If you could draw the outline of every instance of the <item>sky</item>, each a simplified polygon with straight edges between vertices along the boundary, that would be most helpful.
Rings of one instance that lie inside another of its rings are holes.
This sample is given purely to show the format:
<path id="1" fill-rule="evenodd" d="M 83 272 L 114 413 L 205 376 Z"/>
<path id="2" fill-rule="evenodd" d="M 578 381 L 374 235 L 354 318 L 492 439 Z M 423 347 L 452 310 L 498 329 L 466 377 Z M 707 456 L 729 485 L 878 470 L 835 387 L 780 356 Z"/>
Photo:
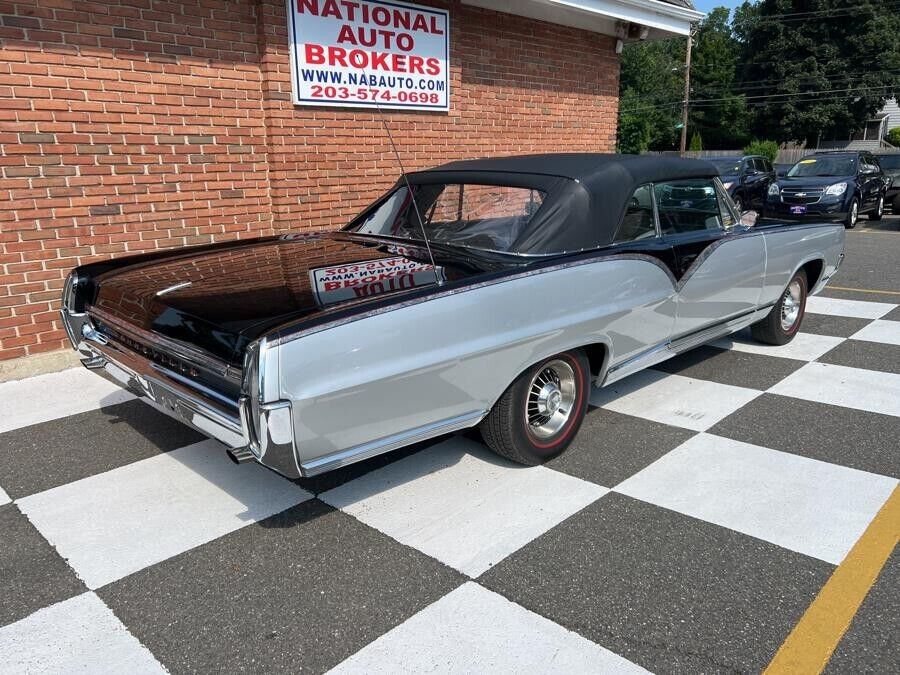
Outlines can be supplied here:
<path id="1" fill-rule="evenodd" d="M 743 0 L 693 0 L 694 7 L 700 11 L 707 12 L 716 7 L 725 6 L 732 9 L 743 3 Z"/>

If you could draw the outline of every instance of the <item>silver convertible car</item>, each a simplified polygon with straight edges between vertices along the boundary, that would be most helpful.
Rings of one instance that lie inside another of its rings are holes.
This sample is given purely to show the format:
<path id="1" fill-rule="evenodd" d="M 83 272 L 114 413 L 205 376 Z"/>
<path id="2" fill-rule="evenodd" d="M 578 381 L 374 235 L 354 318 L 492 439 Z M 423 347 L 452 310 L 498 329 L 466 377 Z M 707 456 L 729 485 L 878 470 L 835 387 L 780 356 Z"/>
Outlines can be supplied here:
<path id="1" fill-rule="evenodd" d="M 478 426 L 486 443 L 498 453 L 521 464 L 538 465 L 565 451 L 585 417 L 591 385 L 604 386 L 694 347 L 749 326 L 758 341 L 783 345 L 798 333 L 808 294 L 822 290 L 843 259 L 844 229 L 840 224 L 743 223 L 710 163 L 694 160 L 591 154 L 555 154 L 457 162 L 408 175 L 339 232 L 289 235 L 169 251 L 82 266 L 72 271 L 64 288 L 62 316 L 71 340 L 88 368 L 101 369 L 182 421 L 225 444 L 234 461 L 255 460 L 289 477 L 311 476 L 452 431 Z"/>

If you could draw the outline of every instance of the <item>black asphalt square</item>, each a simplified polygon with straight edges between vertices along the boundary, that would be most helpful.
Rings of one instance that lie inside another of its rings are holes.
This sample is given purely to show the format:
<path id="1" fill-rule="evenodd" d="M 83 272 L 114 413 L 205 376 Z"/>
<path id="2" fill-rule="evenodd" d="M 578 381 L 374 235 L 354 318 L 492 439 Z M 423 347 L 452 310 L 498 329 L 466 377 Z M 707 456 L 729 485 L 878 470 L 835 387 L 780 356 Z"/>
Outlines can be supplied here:
<path id="1" fill-rule="evenodd" d="M 0 434 L 0 483 L 10 496 L 15 499 L 46 490 L 204 440 L 203 436 L 139 400 L 135 400 L 41 423 Z"/>
<path id="2" fill-rule="evenodd" d="M 657 673 L 759 672 L 763 669 L 833 570 L 831 565 L 742 534 L 611 492 L 535 540 L 481 577 L 483 585 Z"/>
<path id="3" fill-rule="evenodd" d="M 847 340 L 840 344 L 818 359 L 820 362 L 837 365 L 896 374 L 900 374 L 900 345 L 889 344 L 859 340 Z"/>
<path id="4" fill-rule="evenodd" d="M 801 361 L 723 349 L 710 346 L 700 346 L 653 367 L 659 371 L 730 385 L 760 390 L 767 390 L 804 365 Z"/>
<path id="5" fill-rule="evenodd" d="M 0 626 L 17 621 L 42 608 L 82 593 L 87 589 L 64 560 L 30 523 L 14 504 L 0 505 Z"/>
<path id="6" fill-rule="evenodd" d="M 900 455 L 897 451 L 897 440 L 900 427 L 896 418 L 886 415 L 765 393 L 715 425 L 709 432 L 721 436 L 830 463 L 888 476 L 900 477 Z M 789 419 L 791 424 L 780 424 L 779 420 Z"/>
<path id="7" fill-rule="evenodd" d="M 97 592 L 136 637 L 173 673 L 194 672 L 324 672 L 462 583 L 462 576 L 429 557 L 403 545 L 314 499 L 122 579 Z"/>
<path id="8" fill-rule="evenodd" d="M 893 554 L 888 560 L 875 584 L 870 590 L 846 633 L 838 645 L 824 672 L 828 675 L 837 675 L 845 673 L 900 673 L 900 548 L 895 548 Z"/>
<path id="9" fill-rule="evenodd" d="M 849 337 L 872 322 L 868 319 L 864 319 L 831 315 L 824 315 L 805 313 L 800 330 L 805 333 L 839 337 Z"/>
<path id="10" fill-rule="evenodd" d="M 589 411 L 578 434 L 567 451 L 547 465 L 551 468 L 605 487 L 612 487 L 627 479 L 693 436 L 695 432 L 619 413 L 601 408 L 596 408 Z"/>

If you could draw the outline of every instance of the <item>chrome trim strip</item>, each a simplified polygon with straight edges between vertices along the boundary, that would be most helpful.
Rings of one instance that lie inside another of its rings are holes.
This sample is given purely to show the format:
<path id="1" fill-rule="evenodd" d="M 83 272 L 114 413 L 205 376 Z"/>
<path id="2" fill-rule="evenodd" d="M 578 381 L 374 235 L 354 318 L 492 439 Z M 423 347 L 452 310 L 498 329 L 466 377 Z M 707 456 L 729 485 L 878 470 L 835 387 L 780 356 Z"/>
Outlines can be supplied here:
<path id="1" fill-rule="evenodd" d="M 174 355 L 223 377 L 233 377 L 232 369 L 229 368 L 229 364 L 198 349 L 177 341 L 141 328 L 112 315 L 104 310 L 92 305 L 87 308 L 88 314 L 137 340 L 170 352 Z"/>
<path id="2" fill-rule="evenodd" d="M 737 331 L 770 312 L 775 303 L 765 305 L 678 338 L 657 344 L 622 362 L 608 369 L 600 385 L 605 386 L 620 380 L 636 372 L 655 365 L 683 352 Z"/>
<path id="3" fill-rule="evenodd" d="M 473 426 L 486 416 L 488 411 L 480 410 L 443 420 L 407 431 L 308 461 L 301 465 L 301 474 L 305 477 L 310 477 L 361 461 L 424 440 Z"/>

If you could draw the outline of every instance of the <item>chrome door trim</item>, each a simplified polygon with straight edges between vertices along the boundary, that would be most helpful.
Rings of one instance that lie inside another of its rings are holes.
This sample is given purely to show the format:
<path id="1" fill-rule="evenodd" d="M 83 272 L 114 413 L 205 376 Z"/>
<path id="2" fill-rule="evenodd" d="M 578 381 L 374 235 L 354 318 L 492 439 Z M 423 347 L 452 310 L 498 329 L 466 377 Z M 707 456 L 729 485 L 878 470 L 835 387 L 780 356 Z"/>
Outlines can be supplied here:
<path id="1" fill-rule="evenodd" d="M 303 463 L 300 468 L 302 477 L 310 477 L 361 461 L 406 446 L 441 435 L 471 427 L 480 422 L 489 411 L 479 410 L 442 420 L 348 449 L 329 454 Z"/>
<path id="2" fill-rule="evenodd" d="M 771 303 L 737 316 L 701 329 L 675 339 L 660 343 L 608 369 L 600 386 L 604 386 L 620 380 L 630 375 L 662 362 L 674 356 L 711 341 L 735 332 L 766 316 L 775 303 Z"/>

